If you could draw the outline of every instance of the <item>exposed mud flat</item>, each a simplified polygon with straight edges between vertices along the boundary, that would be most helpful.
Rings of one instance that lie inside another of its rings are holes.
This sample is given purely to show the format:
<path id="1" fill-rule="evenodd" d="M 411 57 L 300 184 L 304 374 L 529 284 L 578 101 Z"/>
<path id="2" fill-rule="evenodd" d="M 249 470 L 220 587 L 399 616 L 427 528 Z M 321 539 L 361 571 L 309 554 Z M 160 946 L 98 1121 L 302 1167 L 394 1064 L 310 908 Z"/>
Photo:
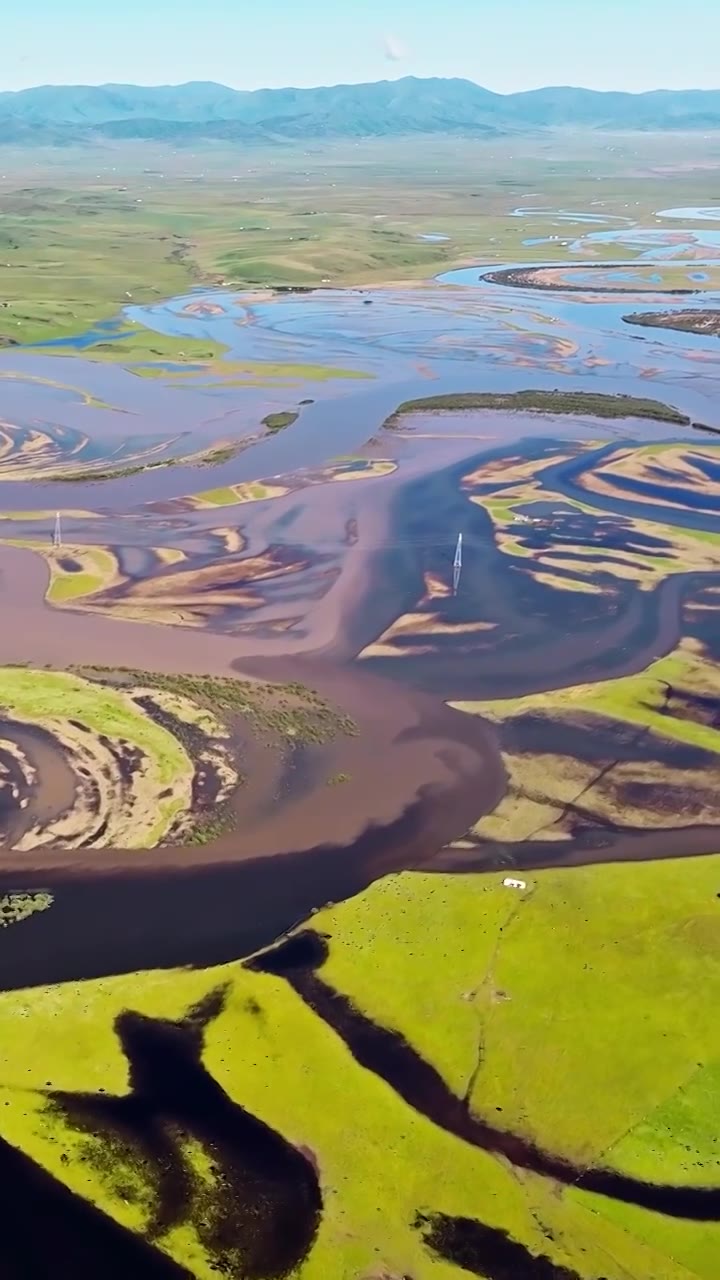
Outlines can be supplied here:
<path id="1" fill-rule="evenodd" d="M 479 844 L 524 844 L 529 841 L 572 840 L 590 832 L 610 834 L 615 830 L 680 831 L 684 836 L 691 827 L 720 827 L 720 812 L 714 786 L 719 757 L 712 752 L 659 736 L 648 728 L 577 713 L 566 715 L 530 715 L 514 717 L 501 732 L 504 761 L 509 774 L 508 788 L 499 808 L 473 826 L 471 837 Z M 713 716 L 720 718 L 720 700 L 708 698 Z"/>
<path id="2" fill-rule="evenodd" d="M 589 468 L 576 478 L 576 482 L 590 494 L 642 504 L 671 508 L 676 511 L 714 515 L 720 515 L 720 451 L 712 446 L 689 448 L 669 446 L 658 451 L 619 449 L 608 454 L 599 465 Z"/>
<path id="3" fill-rule="evenodd" d="M 75 428 L 51 424 L 23 426 L 0 422 L 0 481 L 55 480 L 65 478 L 67 483 L 82 476 L 88 482 L 103 479 L 110 467 L 110 474 L 169 465 L 179 456 L 184 442 L 177 436 L 156 437 L 133 434 L 118 444 L 117 439 L 89 435 Z"/>
<path id="4" fill-rule="evenodd" d="M 228 729 L 208 711 L 173 691 L 156 689 L 138 672 L 135 685 L 90 671 L 87 679 L 76 673 L 47 672 L 19 667 L 1 667 L 0 697 L 14 718 L 3 721 L 4 817 L 1 845 L 23 853 L 49 844 L 58 849 L 97 849 L 116 842 L 131 848 L 152 847 L 165 838 L 197 833 L 198 814 L 211 805 L 221 805 L 239 781 Z"/>
<path id="5" fill-rule="evenodd" d="M 451 663 L 459 680 L 469 680 L 471 667 L 481 676 L 478 653 L 502 650 L 504 662 L 519 663 L 506 644 L 512 633 L 526 646 L 528 618 L 541 618 L 553 605 L 573 612 L 576 629 L 608 623 L 602 605 L 569 593 L 562 600 L 509 568 L 494 552 L 491 525 L 461 490 L 461 480 L 478 457 L 470 440 L 409 442 L 409 465 L 395 475 L 361 483 L 349 511 L 345 488 L 331 484 L 313 491 L 318 500 L 296 507 L 286 498 L 258 504 L 241 529 L 248 550 L 233 554 L 224 567 L 218 540 L 202 549 L 194 582 L 183 561 L 165 566 L 161 576 L 141 580 L 137 592 L 129 586 L 95 594 L 54 615 L 51 633 L 41 621 L 48 615 L 41 599 L 48 572 L 19 548 L 0 547 L 0 584 L 7 614 L 16 624 L 0 640 L 0 655 L 7 661 L 30 660 L 39 663 L 93 662 L 100 649 L 107 664 L 130 664 L 174 671 L 226 671 L 232 661 L 261 654 L 276 658 L 320 651 L 343 661 L 375 644 L 405 611 L 415 612 L 428 593 L 445 596 L 425 609 L 432 650 L 413 654 L 419 643 L 403 645 L 403 662 L 387 665 L 384 654 L 370 651 L 364 656 L 385 673 L 415 679 L 452 697 Z M 172 654 L 167 654 L 163 630 L 138 620 L 177 608 L 196 612 L 196 620 L 229 634 L 206 639 L 193 627 L 173 630 Z M 452 558 L 458 528 L 464 532 L 466 555 L 462 592 L 451 596 Z M 295 569 L 275 574 L 263 558 L 269 545 L 274 555 L 294 557 Z M 231 575 L 222 590 L 203 579 L 202 555 L 216 575 Z M 29 655 L 25 638 L 32 618 L 39 624 Z M 488 638 L 469 634 L 475 623 L 494 633 Z M 555 664 L 549 651 L 546 665 L 564 669 L 566 653 Z M 422 472 L 439 464 L 438 450 L 446 465 L 426 476 Z M 262 571 L 256 574 L 252 564 L 260 551 Z M 123 610 L 134 608 L 136 621 L 124 619 Z M 92 606 L 92 617 L 82 618 L 77 611 Z M 244 578 L 242 602 L 234 584 Z M 282 524 L 292 511 L 292 525 Z"/>

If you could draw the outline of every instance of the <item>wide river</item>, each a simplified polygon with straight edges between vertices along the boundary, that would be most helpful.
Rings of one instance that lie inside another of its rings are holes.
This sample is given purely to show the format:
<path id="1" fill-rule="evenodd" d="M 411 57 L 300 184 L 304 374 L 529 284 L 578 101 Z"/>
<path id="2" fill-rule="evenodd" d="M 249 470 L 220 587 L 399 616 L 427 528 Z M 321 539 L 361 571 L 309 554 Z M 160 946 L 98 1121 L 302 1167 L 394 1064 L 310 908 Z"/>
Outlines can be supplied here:
<path id="1" fill-rule="evenodd" d="M 640 670 L 681 638 L 685 605 L 708 579 L 680 573 L 645 593 L 626 583 L 612 616 L 597 601 L 529 583 L 494 549 L 486 515 L 461 497 L 462 476 L 481 458 L 540 457 L 550 440 L 697 440 L 697 432 L 657 424 L 534 419 L 506 414 L 482 430 L 471 422 L 428 441 L 392 437 L 381 425 L 402 400 L 450 392 L 534 389 L 622 393 L 660 400 L 711 426 L 720 427 L 719 339 L 628 325 L 628 312 L 720 306 L 720 295 L 705 287 L 720 253 L 720 231 L 691 228 L 671 209 L 666 227 L 593 230 L 567 240 L 567 263 L 537 262 L 536 269 L 556 274 L 556 287 L 516 287 L 486 279 L 514 266 L 469 266 L 421 286 L 267 295 L 201 290 L 148 307 L 126 307 L 125 324 L 227 347 L 220 371 L 168 366 L 149 372 L 85 358 L 81 350 L 94 337 L 123 346 L 122 330 L 111 326 L 48 350 L 16 349 L 0 352 L 4 420 L 29 431 L 44 429 L 89 437 L 99 456 L 120 457 L 130 441 L 198 448 L 238 435 L 254 442 L 266 413 L 297 409 L 294 426 L 258 440 L 211 472 L 183 464 L 96 483 L 0 479 L 2 511 L 91 510 L 94 519 L 64 518 L 67 540 L 111 545 L 141 577 L 148 547 L 179 546 L 211 559 L 209 532 L 220 523 L 243 531 L 249 554 L 280 547 L 302 568 L 264 604 L 267 631 L 172 629 L 46 607 L 44 566 L 26 551 L 0 548 L 0 661 L 129 663 L 189 671 L 249 670 L 280 678 L 303 675 L 357 717 L 362 732 L 341 804 L 319 789 L 249 816 L 243 832 L 206 849 L 138 852 L 46 849 L 4 859 L 0 890 L 44 888 L 56 895 L 38 946 L 34 922 L 6 932 L 0 955 L 0 982 L 12 986 L 150 967 L 226 960 L 267 942 L 314 907 L 356 892 L 379 875 L 402 868 L 482 869 L 617 857 L 650 857 L 714 851 L 716 833 L 698 826 L 671 833 L 606 832 L 602 839 L 510 849 L 494 843 L 470 858 L 448 847 L 496 803 L 505 783 L 496 739 L 484 722 L 449 709 L 446 700 L 523 693 Z M 457 634 L 399 663 L 393 656 L 356 660 L 391 623 L 416 609 L 428 574 L 442 573 L 459 526 L 466 530 L 465 596 L 451 615 Z M 307 473 L 341 455 L 378 454 L 398 462 L 395 478 L 311 487 L 278 500 L 209 512 L 172 507 L 175 501 L 204 488 Z M 499 640 L 480 649 L 463 639 L 485 609 Z M 720 533 L 717 514 L 675 511 L 676 523 Z M 53 521 L 47 516 L 15 522 L 13 532 L 49 537 Z M 610 514 L 647 514 L 638 502 L 601 498 L 598 505 Z M 559 461 L 554 487 L 572 497 L 577 476 Z M 601 267 L 585 260 L 610 239 L 619 256 Z M 292 611 L 300 618 L 285 633 L 272 626 Z M 348 553 L 348 522 L 353 522 L 354 554 Z"/>

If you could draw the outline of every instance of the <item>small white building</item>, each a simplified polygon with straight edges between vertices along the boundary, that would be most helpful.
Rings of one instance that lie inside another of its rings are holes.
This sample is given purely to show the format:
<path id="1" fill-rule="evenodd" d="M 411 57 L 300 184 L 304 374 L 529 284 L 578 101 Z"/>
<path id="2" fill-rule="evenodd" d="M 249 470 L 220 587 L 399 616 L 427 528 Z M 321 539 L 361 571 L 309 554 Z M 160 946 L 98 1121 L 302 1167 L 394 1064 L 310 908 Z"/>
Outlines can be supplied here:
<path id="1" fill-rule="evenodd" d="M 506 887 L 518 890 L 525 890 L 527 886 L 524 880 L 508 877 L 506 877 L 502 882 L 504 887 Z"/>

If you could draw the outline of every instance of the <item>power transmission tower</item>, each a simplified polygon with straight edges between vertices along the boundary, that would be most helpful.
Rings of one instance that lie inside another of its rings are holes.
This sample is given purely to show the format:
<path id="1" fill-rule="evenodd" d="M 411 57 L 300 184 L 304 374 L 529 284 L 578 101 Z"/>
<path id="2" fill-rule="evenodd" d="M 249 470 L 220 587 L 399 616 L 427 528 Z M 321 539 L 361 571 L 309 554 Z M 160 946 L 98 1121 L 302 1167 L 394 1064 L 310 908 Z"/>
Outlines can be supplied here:
<path id="1" fill-rule="evenodd" d="M 453 568 L 453 594 L 456 594 L 459 586 L 462 567 L 462 533 L 459 533 L 455 553 Z"/>

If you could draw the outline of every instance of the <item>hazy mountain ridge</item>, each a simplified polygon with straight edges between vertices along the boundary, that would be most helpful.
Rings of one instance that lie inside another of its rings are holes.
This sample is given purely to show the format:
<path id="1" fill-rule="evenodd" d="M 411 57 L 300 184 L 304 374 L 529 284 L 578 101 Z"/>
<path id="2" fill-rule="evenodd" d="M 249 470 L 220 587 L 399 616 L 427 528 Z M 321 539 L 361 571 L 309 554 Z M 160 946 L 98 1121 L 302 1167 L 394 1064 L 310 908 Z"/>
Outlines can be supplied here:
<path id="1" fill-rule="evenodd" d="M 145 87 L 129 85 L 77 86 L 45 86 L 0 94 L 0 143 L 74 143 L 107 137 L 197 141 L 202 138 L 250 142 L 286 138 L 396 136 L 418 133 L 473 134 L 483 136 L 570 125 L 599 129 L 655 130 L 720 128 L 720 90 L 655 91 L 642 94 L 597 91 L 568 87 L 552 87 L 506 95 L 497 94 L 466 80 L 405 78 L 394 81 L 304 89 L 234 90 L 219 84 L 199 82 L 176 86 Z"/>

